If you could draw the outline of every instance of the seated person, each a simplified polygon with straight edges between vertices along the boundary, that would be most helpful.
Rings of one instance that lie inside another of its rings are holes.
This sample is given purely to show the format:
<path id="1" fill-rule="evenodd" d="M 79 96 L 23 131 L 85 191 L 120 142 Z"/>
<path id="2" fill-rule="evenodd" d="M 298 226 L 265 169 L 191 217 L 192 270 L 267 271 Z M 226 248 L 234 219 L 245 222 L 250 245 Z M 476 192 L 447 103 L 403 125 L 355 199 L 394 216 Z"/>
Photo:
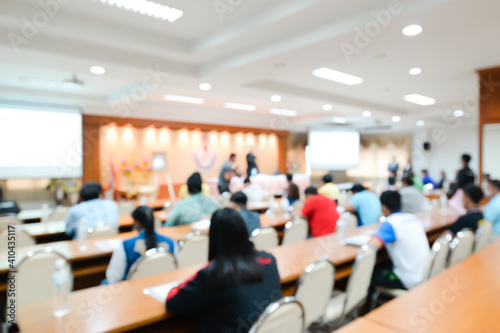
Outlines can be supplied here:
<path id="1" fill-rule="evenodd" d="M 280 279 L 275 258 L 269 253 L 256 251 L 249 240 L 249 235 L 240 214 L 232 209 L 226 208 L 217 211 L 213 214 L 209 232 L 210 236 L 209 247 L 209 264 L 198 272 L 191 278 L 171 290 L 168 294 L 166 302 L 166 309 L 170 313 L 188 316 L 198 316 L 198 323 L 196 332 L 219 332 L 232 333 L 247 332 L 257 319 L 262 311 L 271 303 L 282 298 Z"/>
<path id="2" fill-rule="evenodd" d="M 337 185 L 333 183 L 333 177 L 331 174 L 327 174 L 322 177 L 323 186 L 322 184 L 322 186 L 318 188 L 318 193 L 327 197 L 334 201 L 338 204 L 340 197 L 340 191 Z"/>
<path id="3" fill-rule="evenodd" d="M 417 285 L 423 281 L 424 270 L 426 261 L 430 252 L 428 240 L 421 221 L 413 215 L 401 212 L 401 195 L 396 191 L 387 191 L 381 194 L 382 211 L 386 217 L 386 221 L 381 223 L 380 227 L 371 238 L 369 244 L 374 246 L 378 249 L 385 245 L 390 258 L 392 265 L 388 265 L 376 266 L 372 278 L 372 286 L 379 286 L 389 288 L 409 289 Z"/>
<path id="4" fill-rule="evenodd" d="M 242 192 L 237 192 L 232 195 L 230 200 L 233 204 L 233 208 L 238 211 L 242 218 L 247 228 L 248 234 L 251 235 L 253 231 L 261 226 L 260 221 L 260 217 L 259 213 L 247 210 L 247 196 Z"/>
<path id="5" fill-rule="evenodd" d="M 467 184 L 463 190 L 463 200 L 464 206 L 467 210 L 466 214 L 457 219 L 455 223 L 448 228 L 448 230 L 455 234 L 461 230 L 465 228 L 469 228 L 475 232 L 479 225 L 481 220 L 483 220 L 483 214 L 480 208 L 480 203 L 484 196 L 482 189 L 478 186 L 471 184 Z"/>
<path id="6" fill-rule="evenodd" d="M 2 187 L 0 187 L 0 217 L 1 215 L 12 214 L 18 214 L 20 211 L 20 209 L 15 201 L 5 201 Z"/>
<path id="7" fill-rule="evenodd" d="M 138 231 L 139 235 L 133 238 L 124 241 L 114 249 L 110 262 L 106 271 L 106 281 L 110 284 L 125 280 L 132 265 L 149 249 L 162 247 L 170 252 L 175 254 L 177 251 L 177 242 L 166 236 L 156 233 L 154 227 L 154 221 L 153 210 L 147 206 L 140 206 L 134 210 L 131 214 L 134 220 L 134 229 Z"/>
<path id="8" fill-rule="evenodd" d="M 206 196 L 201 193 L 202 187 L 202 181 L 200 176 L 195 173 L 188 178 L 187 183 L 189 197 L 177 203 L 172 209 L 171 213 L 170 213 L 166 222 L 166 226 L 184 225 L 199 221 L 200 220 L 207 215 L 210 215 L 220 207 L 214 198 Z"/>
<path id="9" fill-rule="evenodd" d="M 298 187 L 293 181 L 293 175 L 291 174 L 287 174 L 288 189 L 286 195 L 290 205 L 291 205 L 295 202 L 300 199 L 300 192 Z"/>
<path id="10" fill-rule="evenodd" d="M 448 184 L 447 183 L 446 174 L 444 170 L 441 170 L 440 175 L 441 177 L 438 183 L 437 189 L 442 189 L 446 188 Z"/>
<path id="11" fill-rule="evenodd" d="M 246 195 L 249 202 L 259 202 L 263 201 L 264 197 L 264 193 L 263 189 L 259 186 L 255 184 L 252 184 L 250 179 L 246 178 L 244 181 L 244 187 L 241 191 Z"/>
<path id="12" fill-rule="evenodd" d="M 348 204 L 345 208 L 347 212 L 356 213 L 358 216 L 358 226 L 374 224 L 378 222 L 382 213 L 381 205 L 378 197 L 375 193 L 368 191 L 363 185 L 359 184 L 354 184 L 351 190 L 353 194 Z"/>
<path id="13" fill-rule="evenodd" d="M 111 200 L 102 199 L 102 195 L 103 191 L 101 186 L 98 182 L 90 181 L 83 185 L 80 191 L 80 203 L 71 207 L 68 212 L 65 223 L 66 223 L 66 233 L 67 235 L 76 239 L 79 221 L 84 217 L 87 227 L 96 227 L 99 222 L 119 228 L 118 218 L 119 220 L 118 206 L 116 202 Z"/>
<path id="14" fill-rule="evenodd" d="M 433 188 L 433 189 L 437 189 L 438 185 L 432 178 L 428 173 L 429 172 L 425 169 L 423 170 L 422 171 L 422 182 L 424 185 L 431 184 L 432 184 Z"/>
<path id="15" fill-rule="evenodd" d="M 312 237 L 316 237 L 328 234 L 334 233 L 336 228 L 336 224 L 339 218 L 339 214 L 337 211 L 337 207 L 336 202 L 318 193 L 315 187 L 310 186 L 305 191 L 305 202 L 303 208 L 298 215 L 308 220 Z"/>
<path id="16" fill-rule="evenodd" d="M 498 238 L 500 235 L 500 180 L 490 180 L 487 186 L 487 189 L 490 194 L 490 199 L 484 210 L 484 220 L 491 221 L 494 225 L 494 232 Z"/>
<path id="17" fill-rule="evenodd" d="M 179 192 L 179 199 L 181 200 L 186 199 L 189 195 L 187 184 L 184 184 L 180 187 Z M 202 194 L 206 196 L 210 196 L 211 194 L 210 186 L 209 185 L 202 182 Z M 196 172 L 192 174 L 200 177 L 201 180 L 201 174 L 198 172 Z"/>
<path id="18" fill-rule="evenodd" d="M 402 211 L 406 213 L 414 213 L 419 212 L 424 210 L 425 199 L 423 195 L 414 185 L 412 178 L 408 177 L 403 177 L 401 181 L 402 186 L 399 192 L 401 196 L 402 202 Z"/>

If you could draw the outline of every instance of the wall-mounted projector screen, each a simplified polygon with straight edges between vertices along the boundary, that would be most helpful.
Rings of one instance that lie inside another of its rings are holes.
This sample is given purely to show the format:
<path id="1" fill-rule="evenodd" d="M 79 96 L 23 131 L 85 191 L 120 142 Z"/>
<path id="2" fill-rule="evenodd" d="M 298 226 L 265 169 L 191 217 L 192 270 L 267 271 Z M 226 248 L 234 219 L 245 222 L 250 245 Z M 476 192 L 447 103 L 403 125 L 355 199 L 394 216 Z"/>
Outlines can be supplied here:
<path id="1" fill-rule="evenodd" d="M 350 130 L 316 129 L 309 131 L 308 142 L 310 153 L 310 157 L 311 169 L 316 170 L 344 170 L 357 167 L 359 162 L 359 153 L 360 137 L 358 132 Z"/>
<path id="2" fill-rule="evenodd" d="M 82 116 L 77 110 L 64 110 L 58 111 L 40 108 L 0 106 L 0 179 L 19 178 L 82 178 Z"/>

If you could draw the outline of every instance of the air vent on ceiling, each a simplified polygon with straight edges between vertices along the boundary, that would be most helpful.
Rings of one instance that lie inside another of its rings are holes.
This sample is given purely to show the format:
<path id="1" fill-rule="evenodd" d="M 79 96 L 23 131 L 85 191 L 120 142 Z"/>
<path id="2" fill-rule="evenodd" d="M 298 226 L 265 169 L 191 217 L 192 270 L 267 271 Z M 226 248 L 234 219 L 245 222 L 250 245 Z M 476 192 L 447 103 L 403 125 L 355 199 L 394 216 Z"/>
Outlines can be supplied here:
<path id="1" fill-rule="evenodd" d="M 379 125 L 381 126 L 376 126 L 366 127 L 362 129 L 362 132 L 373 132 L 389 130 L 393 127 L 390 125 Z"/>

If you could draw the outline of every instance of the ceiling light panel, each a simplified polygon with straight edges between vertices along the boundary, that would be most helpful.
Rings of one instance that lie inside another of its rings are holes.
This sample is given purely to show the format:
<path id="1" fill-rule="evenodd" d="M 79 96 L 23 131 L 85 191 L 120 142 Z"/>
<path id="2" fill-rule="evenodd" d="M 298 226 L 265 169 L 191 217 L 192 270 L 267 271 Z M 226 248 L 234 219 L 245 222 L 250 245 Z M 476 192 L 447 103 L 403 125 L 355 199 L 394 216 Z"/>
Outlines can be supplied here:
<path id="1" fill-rule="evenodd" d="M 328 80 L 347 85 L 355 85 L 363 83 L 363 78 L 358 77 L 348 74 L 323 67 L 315 70 L 312 73 L 314 76 Z"/>
<path id="2" fill-rule="evenodd" d="M 410 94 L 404 96 L 404 100 L 408 102 L 424 106 L 432 105 L 436 103 L 435 99 L 425 96 L 417 94 Z"/>
<path id="3" fill-rule="evenodd" d="M 122 9 L 136 13 L 159 19 L 165 20 L 171 23 L 183 16 L 183 11 L 178 9 L 174 8 L 158 3 L 152 1 L 144 0 L 100 0 L 101 3 L 110 5 Z"/>
<path id="4" fill-rule="evenodd" d="M 241 110 L 246 111 L 254 111 L 256 110 L 256 106 L 254 105 L 250 105 L 237 103 L 233 103 L 227 102 L 229 103 L 224 103 L 224 107 L 231 109 Z"/>
<path id="5" fill-rule="evenodd" d="M 268 111 L 272 114 L 287 116 L 292 117 L 293 117 L 297 115 L 297 111 L 293 110 L 283 109 L 273 108 Z"/>
<path id="6" fill-rule="evenodd" d="M 187 103 L 194 104 L 202 104 L 204 103 L 204 99 L 200 98 L 186 96 L 172 95 L 164 95 L 164 99 L 167 100 L 171 101 Z"/>

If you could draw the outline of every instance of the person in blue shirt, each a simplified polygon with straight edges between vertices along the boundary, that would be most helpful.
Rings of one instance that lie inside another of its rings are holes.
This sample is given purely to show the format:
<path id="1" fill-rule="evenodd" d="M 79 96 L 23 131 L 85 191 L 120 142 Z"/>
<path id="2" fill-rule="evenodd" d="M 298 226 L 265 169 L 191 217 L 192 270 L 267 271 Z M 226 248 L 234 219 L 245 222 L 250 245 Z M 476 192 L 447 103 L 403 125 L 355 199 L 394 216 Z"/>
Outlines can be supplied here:
<path id="1" fill-rule="evenodd" d="M 96 227 L 101 222 L 105 225 L 111 225 L 118 228 L 119 224 L 118 220 L 119 216 L 117 203 L 111 200 L 102 199 L 102 195 L 103 191 L 101 186 L 98 182 L 90 181 L 83 185 L 80 194 L 80 198 L 81 202 L 75 206 L 71 207 L 66 218 L 66 234 L 71 237 L 77 239 L 77 232 L 79 221 L 84 217 L 87 227 Z"/>
<path id="2" fill-rule="evenodd" d="M 232 195 L 230 200 L 233 204 L 233 208 L 238 211 L 244 222 L 247 228 L 248 234 L 251 235 L 253 231 L 261 226 L 260 221 L 260 217 L 259 213 L 247 210 L 247 197 L 245 193 L 241 192 L 237 192 Z"/>
<path id="3" fill-rule="evenodd" d="M 382 213 L 382 209 L 380 201 L 378 197 L 375 193 L 368 191 L 363 185 L 359 184 L 354 184 L 351 190 L 353 194 L 348 204 L 345 208 L 347 212 L 356 213 L 358 216 L 358 225 L 369 225 L 374 224 L 378 222 Z"/>
<path id="4" fill-rule="evenodd" d="M 111 257 L 106 273 L 106 280 L 102 283 L 116 283 L 126 278 L 132 265 L 147 251 L 153 248 L 157 248 L 161 247 L 175 255 L 177 251 L 178 246 L 177 242 L 166 236 L 156 233 L 154 227 L 154 221 L 153 210 L 147 206 L 140 206 L 131 213 L 134 220 L 134 229 L 140 233 L 137 236 L 124 241 L 115 248 Z"/>
<path id="5" fill-rule="evenodd" d="M 491 221 L 494 225 L 494 232 L 497 236 L 500 236 L 500 180 L 489 180 L 487 187 L 487 191 L 491 197 L 488 203 L 485 207 L 484 212 L 484 220 Z"/>
<path id="6" fill-rule="evenodd" d="M 424 185 L 431 184 L 433 185 L 433 189 L 437 189 L 438 187 L 438 185 L 432 178 L 428 173 L 428 170 L 424 169 L 423 171 L 422 169 L 422 181 Z"/>

